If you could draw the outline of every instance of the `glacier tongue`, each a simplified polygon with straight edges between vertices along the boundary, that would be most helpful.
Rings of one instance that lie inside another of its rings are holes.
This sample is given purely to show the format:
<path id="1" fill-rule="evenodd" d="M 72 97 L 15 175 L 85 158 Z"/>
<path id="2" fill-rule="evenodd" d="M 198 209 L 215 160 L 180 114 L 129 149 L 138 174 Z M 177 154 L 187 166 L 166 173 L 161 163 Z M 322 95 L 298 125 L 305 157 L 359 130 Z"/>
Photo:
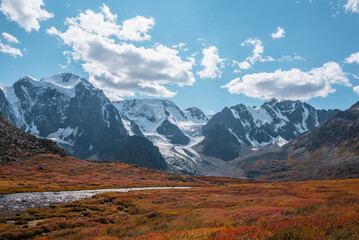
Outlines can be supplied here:
<path id="1" fill-rule="evenodd" d="M 202 111 L 197 108 L 191 108 L 184 110 L 180 109 L 176 104 L 169 100 L 153 99 L 131 99 L 121 101 L 113 102 L 114 106 L 119 110 L 119 112 L 136 123 L 145 136 L 157 146 L 171 168 L 173 172 L 181 172 L 196 173 L 196 169 L 201 159 L 197 152 L 192 149 L 192 146 L 196 145 L 203 139 L 202 130 L 202 126 L 207 122 L 208 118 L 204 115 Z M 173 134 L 178 134 L 186 136 L 189 140 L 188 144 L 175 144 L 170 142 L 173 140 Z M 169 126 L 167 121 L 166 128 L 161 127 L 166 120 L 169 121 Z M 167 137 L 171 135 L 171 140 Z M 159 133 L 159 129 L 161 129 L 161 134 Z M 176 131 L 177 127 L 180 132 Z"/>

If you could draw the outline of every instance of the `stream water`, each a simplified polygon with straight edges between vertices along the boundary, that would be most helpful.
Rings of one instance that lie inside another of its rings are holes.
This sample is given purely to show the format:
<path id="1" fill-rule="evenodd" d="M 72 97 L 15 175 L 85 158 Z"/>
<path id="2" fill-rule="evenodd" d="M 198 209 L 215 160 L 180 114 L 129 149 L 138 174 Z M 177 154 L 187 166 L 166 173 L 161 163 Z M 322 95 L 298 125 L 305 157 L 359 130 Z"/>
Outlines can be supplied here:
<path id="1" fill-rule="evenodd" d="M 30 208 L 40 208 L 47 207 L 53 204 L 67 203 L 92 197 L 92 196 L 100 193 L 109 192 L 123 192 L 143 190 L 173 189 L 181 189 L 192 188 L 190 187 L 144 187 L 142 188 L 128 188 L 110 189 L 88 190 L 70 191 L 48 192 L 30 192 L 0 195 L 0 214 L 3 215 L 13 212 L 23 211 Z"/>

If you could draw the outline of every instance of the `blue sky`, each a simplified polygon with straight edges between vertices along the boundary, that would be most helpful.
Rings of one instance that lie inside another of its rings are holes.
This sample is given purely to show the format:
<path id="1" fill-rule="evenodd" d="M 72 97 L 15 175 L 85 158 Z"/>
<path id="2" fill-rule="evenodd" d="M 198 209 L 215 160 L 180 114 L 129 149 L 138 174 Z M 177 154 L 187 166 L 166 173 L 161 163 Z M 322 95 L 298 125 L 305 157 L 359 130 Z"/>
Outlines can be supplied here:
<path id="1" fill-rule="evenodd" d="M 223 107 L 243 103 L 251 106 L 260 105 L 269 97 L 304 100 L 318 108 L 334 108 L 345 109 L 358 101 L 359 85 L 359 50 L 359 0 L 312 1 L 304 0 L 248 0 L 238 1 L 202 0 L 182 1 L 153 0 L 99 1 L 1 0 L 0 12 L 0 83 L 11 85 L 22 76 L 29 75 L 36 78 L 53 75 L 62 72 L 70 72 L 86 77 L 97 87 L 101 88 L 111 99 L 160 97 L 171 99 L 181 107 L 197 106 L 207 113 L 220 111 Z M 30 13 L 25 12 L 30 8 L 37 10 Z"/>

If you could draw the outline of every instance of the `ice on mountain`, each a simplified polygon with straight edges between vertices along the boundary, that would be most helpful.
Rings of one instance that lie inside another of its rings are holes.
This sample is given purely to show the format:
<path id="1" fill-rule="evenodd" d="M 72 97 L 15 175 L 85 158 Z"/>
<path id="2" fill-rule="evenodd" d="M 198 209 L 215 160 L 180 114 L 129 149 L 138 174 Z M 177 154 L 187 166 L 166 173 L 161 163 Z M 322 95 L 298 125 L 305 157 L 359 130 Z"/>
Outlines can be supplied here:
<path id="1" fill-rule="evenodd" d="M 265 109 L 258 107 L 257 108 L 247 107 L 248 112 L 249 111 L 253 118 L 254 122 L 257 126 L 258 127 L 260 127 L 261 124 L 266 121 L 267 122 L 271 123 L 273 120 L 272 118 Z"/>
<path id="2" fill-rule="evenodd" d="M 194 144 L 196 144 L 203 139 L 203 137 L 201 129 L 208 119 L 198 108 L 190 108 L 186 110 L 183 110 L 170 100 L 154 99 L 134 99 L 115 102 L 113 103 L 121 114 L 125 115 L 129 119 L 135 122 L 143 132 L 145 136 L 153 142 L 157 146 L 169 165 L 171 166 L 175 172 L 185 170 L 188 172 L 194 171 L 194 165 L 198 164 L 200 156 L 190 147 Z M 190 139 L 189 143 L 184 145 L 176 145 L 171 143 L 165 136 L 158 133 L 157 130 L 165 120 L 166 120 L 178 127 L 181 132 Z"/>

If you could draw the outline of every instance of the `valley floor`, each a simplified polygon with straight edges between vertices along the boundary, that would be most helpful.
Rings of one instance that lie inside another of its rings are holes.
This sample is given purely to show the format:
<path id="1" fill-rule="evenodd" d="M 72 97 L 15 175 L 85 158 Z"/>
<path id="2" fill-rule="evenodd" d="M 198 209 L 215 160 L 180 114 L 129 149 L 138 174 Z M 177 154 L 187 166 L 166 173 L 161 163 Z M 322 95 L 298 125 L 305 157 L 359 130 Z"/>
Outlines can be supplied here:
<path id="1" fill-rule="evenodd" d="M 359 179 L 273 183 L 253 182 L 222 178 L 191 177 L 180 175 L 171 175 L 156 171 L 151 171 L 123 164 L 111 163 L 103 163 L 97 166 L 97 170 L 91 170 L 94 163 L 76 160 L 77 167 L 68 168 L 72 165 L 64 159 L 64 164 L 58 164 L 54 161 L 47 161 L 46 158 L 54 160 L 52 155 L 41 155 L 27 162 L 1 166 L 1 193 L 16 192 L 42 188 L 38 184 L 42 175 L 43 189 L 80 188 L 109 187 L 120 184 L 128 186 L 136 183 L 143 186 L 159 184 L 197 186 L 189 189 L 168 189 L 122 192 L 109 192 L 96 195 L 89 199 L 81 200 L 71 203 L 55 205 L 42 209 L 30 209 L 0 218 L 0 239 L 148 239 L 295 239 L 359 239 Z M 34 170 L 39 164 L 43 165 L 43 170 Z M 51 162 L 60 169 L 51 170 Z M 77 171 L 72 177 L 68 174 Z M 17 164 L 23 165 L 22 170 Z M 114 174 L 117 170 L 118 177 Z M 104 178 L 109 174 L 109 179 Z M 23 185 L 18 184 L 23 180 Z"/>
<path id="2" fill-rule="evenodd" d="M 71 157 L 60 157 L 57 155 L 45 154 L 30 156 L 24 156 L 16 161 L 10 162 L 5 165 L 0 165 L 0 194 L 5 194 L 23 192 L 54 191 L 79 190 L 87 190 L 111 188 L 151 187 L 194 186 L 206 186 L 230 184 L 249 182 L 249 181 L 232 178 L 199 176 L 192 176 L 173 174 L 168 174 L 162 171 L 143 168 L 119 162 L 100 162 L 98 163 L 86 161 Z"/>

